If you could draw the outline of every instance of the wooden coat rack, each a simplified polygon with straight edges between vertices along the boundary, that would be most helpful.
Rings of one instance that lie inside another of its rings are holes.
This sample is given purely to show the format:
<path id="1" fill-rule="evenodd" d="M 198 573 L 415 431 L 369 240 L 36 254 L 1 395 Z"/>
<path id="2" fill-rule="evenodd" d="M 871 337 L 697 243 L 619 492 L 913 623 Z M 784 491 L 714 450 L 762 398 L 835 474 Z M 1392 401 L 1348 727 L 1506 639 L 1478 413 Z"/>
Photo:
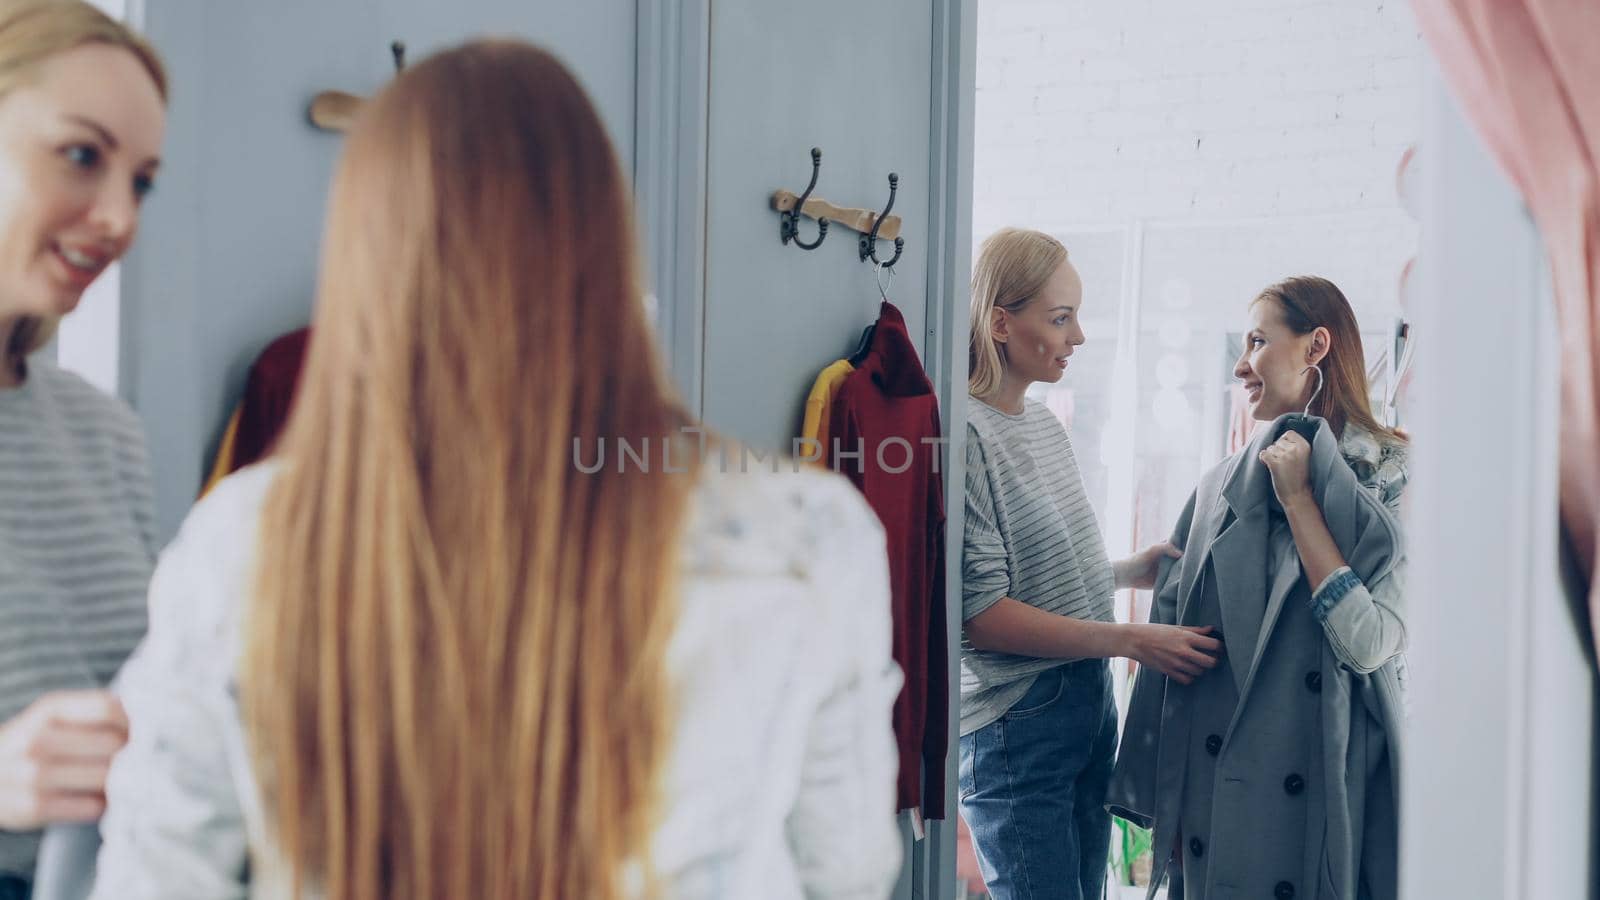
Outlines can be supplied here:
<path id="1" fill-rule="evenodd" d="M 900 235 L 901 218 L 890 214 L 898 186 L 898 176 L 892 172 L 888 176 L 890 193 L 888 202 L 881 213 L 868 209 L 841 207 L 823 199 L 811 197 L 819 176 L 822 153 L 819 148 L 811 148 L 812 173 L 807 188 L 798 195 L 782 188 L 771 194 L 771 207 L 780 213 L 780 241 L 786 245 L 792 243 L 804 250 L 815 250 L 825 239 L 830 225 L 838 224 L 860 233 L 859 256 L 862 261 L 869 261 L 881 268 L 890 268 L 900 259 L 905 241 Z M 816 220 L 818 225 L 817 237 L 809 243 L 800 237 L 799 221 L 802 216 Z M 895 253 L 891 259 L 881 260 L 876 252 L 879 238 L 893 243 Z"/>
<path id="2" fill-rule="evenodd" d="M 829 221 L 863 234 L 870 233 L 878 218 L 877 212 L 869 209 L 839 207 L 821 198 L 812 197 L 806 200 L 799 214 L 815 220 L 825 218 Z M 793 210 L 799 197 L 791 191 L 780 189 L 771 194 L 771 208 L 779 212 L 789 212 Z M 892 240 L 900 234 L 902 222 L 898 215 L 885 216 L 878 234 L 880 238 Z"/>
<path id="3" fill-rule="evenodd" d="M 365 101 L 362 97 L 339 90 L 322 91 L 314 97 L 308 108 L 308 118 L 315 127 L 326 131 L 342 133 L 348 130 Z M 396 73 L 400 72 L 405 64 L 405 43 L 395 40 L 390 46 Z"/>

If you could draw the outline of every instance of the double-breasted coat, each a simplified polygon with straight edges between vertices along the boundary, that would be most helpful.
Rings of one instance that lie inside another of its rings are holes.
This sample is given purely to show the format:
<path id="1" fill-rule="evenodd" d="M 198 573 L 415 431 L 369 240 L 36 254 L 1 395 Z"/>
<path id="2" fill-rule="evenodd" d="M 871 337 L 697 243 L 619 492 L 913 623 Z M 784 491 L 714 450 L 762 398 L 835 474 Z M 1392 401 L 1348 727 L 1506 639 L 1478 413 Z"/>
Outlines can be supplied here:
<path id="1" fill-rule="evenodd" d="M 1225 646 L 1222 663 L 1188 686 L 1145 667 L 1137 677 L 1107 804 L 1115 814 L 1153 828 L 1156 853 L 1150 898 L 1172 865 L 1182 865 L 1184 900 L 1393 900 L 1397 893 L 1398 799 L 1402 712 L 1397 673 L 1405 641 L 1402 607 L 1404 551 L 1393 510 L 1353 470 L 1328 426 L 1320 420 L 1309 459 L 1312 490 L 1338 548 L 1360 583 L 1319 616 L 1266 469 L 1257 456 L 1277 432 L 1276 425 L 1260 428 L 1251 444 L 1204 475 L 1172 535 L 1185 556 L 1164 566 L 1157 583 L 1151 622 L 1217 627 Z"/>

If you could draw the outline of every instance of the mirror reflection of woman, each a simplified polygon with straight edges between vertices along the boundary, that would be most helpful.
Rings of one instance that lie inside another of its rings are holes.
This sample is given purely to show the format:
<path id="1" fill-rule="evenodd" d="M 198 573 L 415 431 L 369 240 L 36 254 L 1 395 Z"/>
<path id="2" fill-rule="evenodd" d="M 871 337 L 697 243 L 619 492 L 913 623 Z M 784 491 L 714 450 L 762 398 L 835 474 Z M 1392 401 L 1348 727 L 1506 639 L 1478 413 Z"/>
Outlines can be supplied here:
<path id="1" fill-rule="evenodd" d="M 1221 665 L 1192 684 L 1174 683 L 1157 671 L 1139 672 L 1110 795 L 1112 811 L 1155 829 L 1156 862 L 1150 897 L 1165 874 L 1172 875 L 1172 897 L 1187 900 L 1240 896 L 1329 900 L 1392 900 L 1396 895 L 1398 785 L 1401 742 L 1405 559 L 1398 512 L 1407 476 L 1407 440 L 1378 421 L 1371 408 L 1359 327 L 1345 295 L 1325 279 L 1300 276 L 1267 287 L 1249 307 L 1250 325 L 1234 369 L 1259 425 L 1250 444 L 1203 476 L 1172 537 L 1185 556 L 1159 577 L 1151 621 L 1216 626 L 1226 642 Z M 1310 404 L 1309 439 L 1288 425 Z"/>
<path id="2" fill-rule="evenodd" d="M 141 425 L 127 406 L 57 365 L 46 348 L 60 321 L 77 309 L 87 287 L 128 250 L 136 235 L 143 200 L 154 183 L 164 131 L 166 79 L 159 57 L 143 39 L 87 3 L 70 0 L 0 0 L 0 896 L 25 895 L 34 870 L 39 828 L 52 823 L 93 822 L 102 812 L 106 767 L 127 736 L 125 711 L 106 688 L 144 631 L 146 588 L 157 549 L 153 496 Z"/>
<path id="3" fill-rule="evenodd" d="M 969 349 L 969 422 L 966 451 L 959 797 L 990 895 L 998 900 L 1041 898 L 1095 899 L 1103 894 L 1111 825 L 1103 804 L 1116 744 L 1117 724 L 1107 657 L 1128 656 L 1182 681 L 1197 677 L 1214 664 L 1218 644 L 1205 627 L 1116 623 L 1111 602 L 1114 589 L 1152 586 L 1159 562 L 1178 552 L 1162 543 L 1115 563 L 1108 558 L 1066 431 L 1047 407 L 1025 397 L 1031 384 L 1059 382 L 1086 337 L 1079 322 L 1085 300 L 1081 281 L 1062 244 L 1042 232 L 1006 228 L 985 241 L 974 269 Z"/>

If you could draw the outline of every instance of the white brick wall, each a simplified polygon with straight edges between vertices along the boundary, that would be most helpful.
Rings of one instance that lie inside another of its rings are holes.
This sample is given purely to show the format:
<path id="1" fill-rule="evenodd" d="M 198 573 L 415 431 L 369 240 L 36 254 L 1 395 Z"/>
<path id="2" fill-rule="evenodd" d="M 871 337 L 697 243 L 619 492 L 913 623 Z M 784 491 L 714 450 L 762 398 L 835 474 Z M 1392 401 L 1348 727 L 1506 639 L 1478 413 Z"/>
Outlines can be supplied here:
<path id="1" fill-rule="evenodd" d="M 1395 208 L 1394 165 L 1420 132 L 1421 42 L 1404 0 L 1117 0 L 980 0 L 977 65 L 975 234 L 981 236 L 1005 224 L 1058 228 L 1126 222 L 1142 218 L 1263 217 Z"/>

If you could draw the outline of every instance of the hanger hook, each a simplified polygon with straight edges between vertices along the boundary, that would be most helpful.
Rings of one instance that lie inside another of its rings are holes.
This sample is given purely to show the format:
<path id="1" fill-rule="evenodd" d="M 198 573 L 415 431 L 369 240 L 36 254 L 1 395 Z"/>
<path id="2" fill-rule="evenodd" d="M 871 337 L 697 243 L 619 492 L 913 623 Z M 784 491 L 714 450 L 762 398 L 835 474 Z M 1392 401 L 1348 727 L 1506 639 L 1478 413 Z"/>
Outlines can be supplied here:
<path id="1" fill-rule="evenodd" d="M 808 243 L 799 238 L 799 221 L 805 204 L 815 186 L 818 179 L 822 154 L 821 149 L 814 146 L 811 150 L 812 170 L 810 180 L 805 190 L 796 201 L 793 209 L 783 212 L 780 217 L 780 240 L 785 245 L 792 241 L 801 248 L 809 251 L 817 248 L 825 239 L 830 222 L 825 218 L 818 218 L 818 235 L 814 241 Z"/>
<path id="2" fill-rule="evenodd" d="M 890 303 L 884 279 L 886 273 L 888 281 L 892 282 L 894 271 L 892 266 L 886 265 L 874 266 L 875 280 L 879 290 L 881 299 L 885 303 Z"/>
<path id="3" fill-rule="evenodd" d="M 1317 397 L 1323 388 L 1323 376 L 1319 366 L 1312 365 L 1301 370 L 1301 374 L 1308 370 L 1316 372 L 1317 376 L 1317 385 L 1311 397 L 1307 403 L 1303 415 L 1307 416 L 1311 416 L 1311 409 Z"/>
<path id="4" fill-rule="evenodd" d="M 404 42 L 396 40 L 392 42 L 390 47 L 394 62 L 395 70 L 397 74 L 402 71 L 405 65 L 405 60 L 406 46 Z"/>
<path id="5" fill-rule="evenodd" d="M 898 174 L 891 172 L 888 176 L 890 192 L 888 203 L 883 210 L 876 218 L 870 233 L 862 235 L 859 242 L 859 256 L 862 261 L 870 259 L 875 265 L 885 268 L 892 268 L 900 258 L 904 245 L 904 240 L 901 236 L 894 239 L 895 255 L 886 262 L 879 260 L 876 254 L 876 244 L 880 228 L 892 209 L 895 201 L 898 183 Z"/>

